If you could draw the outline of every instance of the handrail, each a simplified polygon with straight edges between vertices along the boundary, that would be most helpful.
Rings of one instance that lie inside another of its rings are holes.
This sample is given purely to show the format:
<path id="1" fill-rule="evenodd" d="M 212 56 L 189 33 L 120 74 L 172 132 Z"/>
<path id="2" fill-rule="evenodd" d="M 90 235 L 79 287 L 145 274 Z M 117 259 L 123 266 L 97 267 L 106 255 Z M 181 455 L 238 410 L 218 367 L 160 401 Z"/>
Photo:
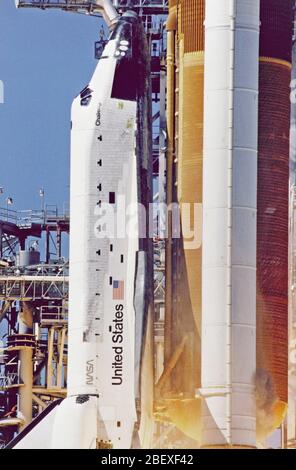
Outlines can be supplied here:
<path id="1" fill-rule="evenodd" d="M 19 227 L 22 227 L 31 225 L 34 223 L 38 223 L 43 224 L 55 222 L 62 222 L 69 223 L 69 210 L 66 211 L 65 206 L 63 212 L 60 214 L 56 205 L 46 205 L 45 209 L 36 210 L 32 209 L 26 210 L 14 210 L 4 207 L 0 207 L 0 220 L 7 222 L 13 223 Z"/>

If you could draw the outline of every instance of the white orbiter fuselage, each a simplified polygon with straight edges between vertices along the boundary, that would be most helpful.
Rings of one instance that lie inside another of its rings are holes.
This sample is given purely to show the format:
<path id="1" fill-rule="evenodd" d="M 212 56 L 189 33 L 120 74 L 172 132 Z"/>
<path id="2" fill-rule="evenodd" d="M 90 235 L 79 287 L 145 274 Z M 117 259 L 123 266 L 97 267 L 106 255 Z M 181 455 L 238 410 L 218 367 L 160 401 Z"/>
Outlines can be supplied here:
<path id="1" fill-rule="evenodd" d="M 150 302 L 149 241 L 140 238 L 140 226 L 145 221 L 138 208 L 139 202 L 146 206 L 150 197 L 149 141 L 150 123 L 148 100 L 149 75 L 147 65 L 149 58 L 145 48 L 145 34 L 138 17 L 131 11 L 120 18 L 104 50 L 90 83 L 73 102 L 72 111 L 71 152 L 71 211 L 69 308 L 67 398 L 55 407 L 50 442 L 45 445 L 51 448 L 92 448 L 110 446 L 117 448 L 131 448 L 137 419 L 136 400 L 139 396 L 142 341 L 146 323 L 145 317 Z M 27 434 L 26 443 L 21 441 L 16 447 L 30 447 Z M 126 218 L 126 211 L 131 216 Z"/>

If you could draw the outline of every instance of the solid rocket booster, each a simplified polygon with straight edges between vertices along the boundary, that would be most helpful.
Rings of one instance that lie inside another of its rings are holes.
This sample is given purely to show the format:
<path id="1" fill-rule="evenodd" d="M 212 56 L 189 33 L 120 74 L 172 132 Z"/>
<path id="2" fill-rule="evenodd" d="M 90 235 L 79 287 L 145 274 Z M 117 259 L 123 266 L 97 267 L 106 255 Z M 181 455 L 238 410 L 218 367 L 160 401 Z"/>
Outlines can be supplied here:
<path id="1" fill-rule="evenodd" d="M 202 393 L 203 397 L 202 446 L 223 446 L 228 445 L 252 447 L 256 445 L 256 413 L 254 399 L 254 376 L 256 368 L 256 229 L 258 102 L 259 18 L 259 0 L 206 0 L 205 38 L 205 79 L 204 126 L 203 193 L 202 313 Z"/>

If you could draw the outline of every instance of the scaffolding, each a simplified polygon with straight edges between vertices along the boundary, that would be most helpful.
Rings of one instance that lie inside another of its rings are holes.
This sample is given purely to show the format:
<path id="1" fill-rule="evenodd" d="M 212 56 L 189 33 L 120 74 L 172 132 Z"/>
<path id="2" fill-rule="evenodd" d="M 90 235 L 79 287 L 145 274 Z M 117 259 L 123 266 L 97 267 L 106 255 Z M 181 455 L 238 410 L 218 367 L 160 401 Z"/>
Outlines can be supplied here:
<path id="1" fill-rule="evenodd" d="M 45 10 L 48 9 L 61 9 L 65 11 L 83 13 L 91 15 L 98 15 L 101 9 L 98 5 L 95 0 L 18 0 L 16 3 L 19 8 L 37 8 Z M 166 13 L 168 9 L 168 0 L 114 0 L 113 3 L 120 13 L 129 9 L 133 9 L 142 15 L 162 15 Z"/>
<path id="2" fill-rule="evenodd" d="M 68 295 L 68 261 L 62 256 L 63 252 L 62 233 L 69 234 L 69 211 L 65 208 L 60 214 L 56 206 L 47 206 L 40 210 L 13 211 L 7 208 L 0 208 L 0 336 L 1 343 L 0 356 L 0 446 L 6 444 L 53 400 L 65 396 L 66 390 Z M 39 241 L 43 239 L 44 243 L 42 250 L 43 262 L 40 258 Z"/>

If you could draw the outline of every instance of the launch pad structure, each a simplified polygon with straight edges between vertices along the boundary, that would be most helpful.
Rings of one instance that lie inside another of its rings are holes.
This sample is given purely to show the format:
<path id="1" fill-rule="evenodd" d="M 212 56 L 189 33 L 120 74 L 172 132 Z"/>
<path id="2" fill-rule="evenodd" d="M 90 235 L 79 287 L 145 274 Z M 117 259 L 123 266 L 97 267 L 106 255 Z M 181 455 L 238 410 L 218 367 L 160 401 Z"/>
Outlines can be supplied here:
<path id="1" fill-rule="evenodd" d="M 51 400 L 65 396 L 65 374 L 67 345 L 66 341 L 68 285 L 68 260 L 63 256 L 64 250 L 63 236 L 69 233 L 69 213 L 65 210 L 61 215 L 55 206 L 45 206 L 41 211 L 30 210 L 17 212 L 9 209 L 1 209 L 0 229 L 1 233 L 0 246 L 1 253 L 0 268 L 0 298 L 1 302 L 0 319 L 1 344 L 0 361 L 0 427 L 1 445 L 4 446 L 20 430 L 45 408 Z M 37 239 L 44 241 L 44 248 L 39 247 Z M 39 258 L 42 250 L 43 261 Z"/>
<path id="2" fill-rule="evenodd" d="M 67 244 L 62 242 L 62 235 L 69 233 L 70 223 L 69 214 L 66 210 L 60 215 L 56 207 L 47 206 L 39 212 L 33 210 L 18 212 L 7 209 L 0 209 L 0 297 L 1 303 L 0 320 L 0 448 L 3 447 L 47 407 L 53 401 L 66 396 L 67 369 L 68 272 Z M 133 2 L 122 0 L 112 2 L 120 14 L 131 7 L 141 16 L 146 30 L 151 55 L 152 115 L 154 203 L 165 203 L 166 197 L 166 37 L 164 25 L 168 11 L 168 0 L 137 0 Z M 161 238 L 160 227 L 164 214 L 156 211 L 154 219 L 154 291 L 155 313 L 154 329 L 155 347 L 155 371 L 156 381 L 163 374 L 164 355 L 165 264 L 165 240 Z M 16 2 L 18 8 L 60 9 L 67 12 L 80 13 L 93 16 L 102 16 L 96 1 L 56 0 L 20 0 Z M 102 37 L 95 45 L 95 54 L 98 59 L 106 41 Z M 43 239 L 44 247 L 41 251 L 35 239 Z M 44 260 L 40 260 L 40 252 Z"/>

